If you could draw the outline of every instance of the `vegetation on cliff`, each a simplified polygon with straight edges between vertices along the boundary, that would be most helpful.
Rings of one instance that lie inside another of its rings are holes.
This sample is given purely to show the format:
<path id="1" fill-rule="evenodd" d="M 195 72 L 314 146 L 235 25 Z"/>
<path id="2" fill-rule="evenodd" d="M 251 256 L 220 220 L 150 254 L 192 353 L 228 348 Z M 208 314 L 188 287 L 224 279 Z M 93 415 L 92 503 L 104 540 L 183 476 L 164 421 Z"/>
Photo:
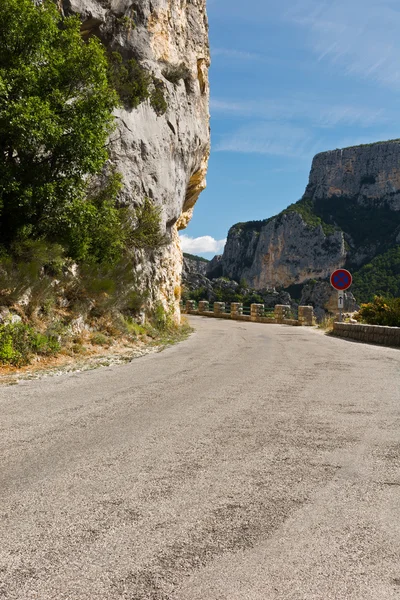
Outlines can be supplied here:
<path id="1" fill-rule="evenodd" d="M 128 108 L 137 108 L 141 102 L 149 99 L 152 107 L 158 115 L 164 114 L 168 106 L 164 94 L 164 88 L 161 80 L 155 77 L 139 64 L 139 62 L 135 59 L 124 60 L 120 52 L 114 51 L 109 56 L 109 77 L 111 84 L 116 91 L 122 104 Z"/>
<path id="2" fill-rule="evenodd" d="M 231 227 L 228 236 L 228 242 L 233 239 L 236 255 L 227 257 L 231 272 L 235 273 L 235 278 L 239 279 L 243 269 L 252 267 L 257 249 L 258 237 L 263 227 L 272 220 L 277 225 L 282 224 L 282 216 L 295 212 L 300 215 L 304 223 L 311 227 L 321 227 L 327 238 L 321 249 L 325 251 L 328 260 L 330 256 L 329 237 L 337 231 L 342 231 L 345 238 L 344 242 L 347 255 L 346 267 L 353 273 L 354 283 L 352 290 L 358 302 L 370 302 L 376 294 L 391 297 L 400 296 L 400 247 L 396 239 L 400 230 L 400 212 L 393 209 L 388 199 L 372 201 L 362 195 L 363 186 L 374 185 L 377 180 L 376 175 L 363 175 L 359 181 L 361 197 L 338 196 L 318 198 L 312 198 L 307 195 L 274 217 L 261 221 L 250 221 L 246 223 L 239 223 Z M 286 290 L 300 297 L 303 284 L 288 286 Z M 396 192 L 389 192 L 390 198 Z M 291 258 L 293 265 L 296 259 Z"/>
<path id="3" fill-rule="evenodd" d="M 147 295 L 138 292 L 138 282 L 131 265 L 135 253 L 155 250 L 167 242 L 160 228 L 161 220 L 160 209 L 147 198 L 142 199 L 136 209 L 122 205 L 118 199 L 122 184 L 121 176 L 108 166 L 107 139 L 114 126 L 113 110 L 127 94 L 133 107 L 149 96 L 155 110 L 162 110 L 162 98 L 156 93 L 158 84 L 133 61 L 120 65 L 117 76 L 100 41 L 95 36 L 86 41 L 82 40 L 79 17 L 63 17 L 51 0 L 36 4 L 29 0 L 3 0 L 0 6 L 0 201 L 0 313 L 0 362 L 24 363 L 32 353 L 48 355 L 57 351 L 73 338 L 77 319 L 102 336 L 128 335 L 127 322 L 141 310 Z M 154 314 L 153 322 L 159 326 L 161 320 Z M 165 322 L 171 317 L 165 312 Z"/>
<path id="4" fill-rule="evenodd" d="M 317 199 L 314 204 L 314 212 L 328 223 L 336 225 L 350 236 L 351 242 L 355 247 L 364 246 L 370 244 L 375 244 L 379 247 L 383 248 L 393 244 L 393 236 L 400 225 L 400 211 L 394 211 L 385 203 L 381 204 L 368 202 L 363 203 L 357 202 L 354 198 L 350 198 L 345 196 L 336 196 L 332 198 Z"/>
<path id="5" fill-rule="evenodd" d="M 368 302 L 372 301 L 375 295 L 379 296 L 400 297 L 400 245 L 397 245 L 386 252 L 376 257 L 370 262 L 365 265 L 358 271 L 354 274 L 352 290 L 357 299 L 361 302 Z"/>
<path id="6" fill-rule="evenodd" d="M 207 263 L 210 262 L 209 260 L 203 257 L 184 252 L 183 254 L 184 258 L 190 259 L 191 260 L 203 262 Z"/>
<path id="7" fill-rule="evenodd" d="M 334 226 L 327 223 L 317 214 L 314 207 L 313 202 L 310 198 L 303 198 L 295 203 L 291 205 L 279 214 L 286 214 L 291 212 L 295 212 L 301 215 L 304 222 L 308 225 L 312 227 L 317 227 L 321 226 L 323 230 L 325 235 L 328 236 L 334 233 L 336 228 Z"/>

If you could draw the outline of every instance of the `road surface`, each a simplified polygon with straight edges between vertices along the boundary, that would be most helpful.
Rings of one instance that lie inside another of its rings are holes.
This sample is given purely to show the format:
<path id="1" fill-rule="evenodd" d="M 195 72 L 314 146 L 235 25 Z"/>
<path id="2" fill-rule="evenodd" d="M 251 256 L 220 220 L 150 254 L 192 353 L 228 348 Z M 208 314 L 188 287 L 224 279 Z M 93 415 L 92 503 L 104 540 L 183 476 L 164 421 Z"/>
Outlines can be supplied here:
<path id="1" fill-rule="evenodd" d="M 384 600 L 400 598 L 400 350 L 365 345 L 328 337 L 307 328 L 237 322 L 191 317 L 196 333 L 183 343 L 125 365 L 0 387 L 0 599 L 13 600 Z"/>

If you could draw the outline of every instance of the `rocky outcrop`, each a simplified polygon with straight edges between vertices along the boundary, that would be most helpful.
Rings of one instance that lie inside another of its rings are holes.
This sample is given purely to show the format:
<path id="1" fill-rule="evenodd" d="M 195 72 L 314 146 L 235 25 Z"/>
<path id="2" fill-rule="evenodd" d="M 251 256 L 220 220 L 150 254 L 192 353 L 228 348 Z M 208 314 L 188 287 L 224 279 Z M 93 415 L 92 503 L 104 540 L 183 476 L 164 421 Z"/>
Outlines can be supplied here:
<path id="1" fill-rule="evenodd" d="M 244 278 L 250 286 L 258 289 L 266 287 L 287 287 L 314 279 L 325 279 L 337 267 L 348 266 L 354 271 L 377 255 L 398 243 L 400 236 L 400 141 L 392 141 L 322 153 L 314 158 L 307 188 L 302 199 L 275 217 L 263 221 L 240 223 L 231 227 L 220 264 L 223 275 L 239 281 Z"/>
<path id="2" fill-rule="evenodd" d="M 189 273 L 196 273 L 206 276 L 209 264 L 209 261 L 194 258 L 193 256 L 189 256 L 184 253 L 183 256 L 183 263 L 182 276 L 183 280 Z"/>
<path id="3" fill-rule="evenodd" d="M 322 320 L 327 313 L 332 314 L 336 314 L 338 311 L 338 294 L 336 290 L 334 290 L 328 281 L 317 281 L 313 281 L 305 284 L 302 290 L 300 302 L 300 305 L 309 305 L 313 306 L 315 315 L 318 321 Z M 353 313 L 359 310 L 359 307 L 351 291 L 344 292 L 344 302 L 343 311 L 346 313 Z"/>
<path id="4" fill-rule="evenodd" d="M 116 111 L 117 127 L 110 141 L 110 160 L 123 177 L 124 186 L 121 201 L 138 206 L 146 196 L 162 209 L 162 226 L 169 239 L 168 244 L 160 250 L 138 256 L 136 267 L 143 288 L 150 292 L 150 301 L 161 299 L 166 307 L 173 305 L 177 314 L 179 310 L 179 293 L 182 257 L 177 231 L 187 225 L 198 197 L 204 188 L 209 152 L 209 92 L 208 77 L 209 55 L 206 0 L 63 0 L 63 8 L 66 13 L 80 14 L 83 36 L 98 35 L 110 51 L 118 51 L 126 59 L 134 58 L 150 73 L 159 80 L 168 107 L 164 115 L 157 114 L 148 100 L 131 110 L 121 108 Z M 183 63 L 186 77 L 172 82 L 164 75 Z"/>
<path id="5" fill-rule="evenodd" d="M 221 277 L 223 273 L 222 262 L 222 255 L 216 255 L 209 261 L 206 274 L 211 279 Z"/>
<path id="6" fill-rule="evenodd" d="M 316 213 L 327 222 L 336 225 L 345 232 L 345 238 L 348 245 L 348 265 L 357 268 L 399 241 L 400 229 L 400 140 L 384 142 L 321 153 L 314 158 L 308 184 L 304 197 L 310 199 Z"/>
<path id="7" fill-rule="evenodd" d="M 400 140 L 383 142 L 320 153 L 314 157 L 308 185 L 304 195 L 318 202 L 334 200 L 340 197 L 352 198 L 359 206 L 380 207 L 386 206 L 394 211 L 400 211 Z"/>
<path id="8" fill-rule="evenodd" d="M 287 212 L 265 222 L 259 229 L 244 231 L 240 225 L 234 226 L 229 233 L 222 261 L 224 275 L 239 280 L 243 278 L 252 287 L 256 289 L 268 287 L 285 287 L 314 278 L 324 278 L 334 269 L 343 266 L 346 260 L 346 253 L 343 233 L 337 230 L 327 236 L 321 226 L 308 225 L 298 212 Z"/>
<path id="9" fill-rule="evenodd" d="M 297 304 L 293 303 L 290 294 L 283 290 L 268 289 L 256 290 L 248 288 L 237 282 L 223 277 L 219 278 L 210 279 L 204 275 L 194 270 L 188 271 L 184 270 L 182 276 L 182 282 L 187 299 L 206 300 L 212 303 L 217 301 L 232 302 L 242 302 L 247 306 L 253 303 L 262 303 L 268 308 L 273 308 L 278 304 L 292 305 L 297 307 Z"/>

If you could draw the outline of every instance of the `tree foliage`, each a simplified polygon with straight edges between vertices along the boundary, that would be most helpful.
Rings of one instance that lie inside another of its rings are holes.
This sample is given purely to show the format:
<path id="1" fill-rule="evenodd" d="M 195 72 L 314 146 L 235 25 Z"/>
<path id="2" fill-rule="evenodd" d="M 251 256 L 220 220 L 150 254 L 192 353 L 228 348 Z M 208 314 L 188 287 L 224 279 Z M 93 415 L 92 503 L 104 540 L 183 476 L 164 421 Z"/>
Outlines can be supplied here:
<path id="1" fill-rule="evenodd" d="M 400 327 L 400 298 L 385 298 L 381 296 L 375 296 L 372 302 L 366 304 L 362 304 L 360 310 L 356 316 L 357 320 L 363 323 L 376 325 Z"/>
<path id="2" fill-rule="evenodd" d="M 105 52 L 99 40 L 92 38 L 86 43 L 81 39 L 79 18 L 75 17 L 63 18 L 51 0 L 36 6 L 31 0 L 1 0 L 0 9 L 0 234 L 2 243 L 8 248 L 15 239 L 31 237 L 45 238 L 56 233 L 58 238 L 68 238 L 72 220 L 65 217 L 88 211 L 87 228 L 92 227 L 99 204 L 92 202 L 87 208 L 84 203 L 89 176 L 100 172 L 107 158 L 106 141 L 113 125 L 112 111 L 119 99 L 108 81 L 108 65 Z M 76 252 L 77 257 L 83 253 L 81 249 Z M 73 246 L 73 233 L 69 244 Z"/>
<path id="3" fill-rule="evenodd" d="M 375 295 L 389 297 L 400 297 L 400 245 L 397 245 L 386 252 L 377 256 L 369 263 L 363 266 L 358 272 L 354 274 L 352 291 L 359 302 L 367 302 L 372 301 Z"/>
<path id="4" fill-rule="evenodd" d="M 326 236 L 331 235 L 335 233 L 335 227 L 327 223 L 315 212 L 315 208 L 313 202 L 310 198 L 303 198 L 295 203 L 291 205 L 280 214 L 286 214 L 292 212 L 296 212 L 301 215 L 304 222 L 308 225 L 312 227 L 316 227 L 321 226 Z"/>

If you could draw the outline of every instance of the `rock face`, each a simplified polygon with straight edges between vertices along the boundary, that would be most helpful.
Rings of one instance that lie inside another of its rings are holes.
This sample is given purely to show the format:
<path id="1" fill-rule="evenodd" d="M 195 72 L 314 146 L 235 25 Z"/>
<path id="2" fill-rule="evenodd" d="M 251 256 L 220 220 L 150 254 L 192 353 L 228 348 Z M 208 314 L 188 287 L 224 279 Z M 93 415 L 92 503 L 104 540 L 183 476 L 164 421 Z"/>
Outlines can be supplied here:
<path id="1" fill-rule="evenodd" d="M 336 290 L 334 290 L 328 281 L 314 281 L 304 285 L 301 296 L 300 305 L 312 305 L 314 308 L 314 312 L 318 321 L 322 320 L 327 312 L 331 314 L 337 313 L 338 309 L 338 294 Z M 359 306 L 356 302 L 352 292 L 345 292 L 344 297 L 344 302 L 343 311 L 346 313 L 352 313 L 359 310 Z"/>
<path id="2" fill-rule="evenodd" d="M 137 267 L 143 287 L 149 291 L 151 301 L 162 300 L 165 306 L 173 306 L 177 315 L 179 311 L 179 291 L 182 262 L 178 231 L 188 225 L 195 202 L 204 188 L 209 152 L 209 91 L 208 78 L 209 54 L 206 0 L 72 0 L 62 0 L 65 13 L 79 13 L 82 23 L 82 35 L 97 35 L 110 51 L 118 51 L 126 59 L 135 58 L 144 68 L 161 81 L 168 107 L 164 115 L 158 116 L 147 100 L 133 110 L 116 110 L 117 128 L 110 141 L 110 156 L 112 164 L 123 175 L 124 187 L 121 200 L 136 206 L 146 197 L 162 208 L 162 226 L 169 239 L 168 245 L 160 250 L 139 256 Z M 164 77 L 163 73 L 183 63 L 188 76 L 173 83 Z"/>
<path id="3" fill-rule="evenodd" d="M 315 212 L 320 215 L 322 219 L 339 227 L 345 232 L 345 237 L 349 246 L 348 265 L 357 268 L 392 245 L 399 243 L 400 225 L 400 140 L 389 141 L 332 151 L 319 154 L 314 158 L 309 181 L 304 197 L 309 198 L 313 203 Z"/>
<path id="4" fill-rule="evenodd" d="M 209 261 L 197 260 L 184 254 L 183 255 L 183 260 L 182 279 L 190 273 L 196 273 L 206 276 L 209 264 Z"/>
<path id="5" fill-rule="evenodd" d="M 322 153 L 314 158 L 307 188 L 302 199 L 275 217 L 262 221 L 237 224 L 230 229 L 224 252 L 220 263 L 223 275 L 239 280 L 244 278 L 250 286 L 258 289 L 266 287 L 288 287 L 293 284 L 300 284 L 312 279 L 324 279 L 338 267 L 347 266 L 355 270 L 400 241 L 400 141 L 392 141 Z"/>
<path id="6" fill-rule="evenodd" d="M 400 211 L 400 141 L 396 140 L 320 153 L 314 157 L 308 185 L 306 189 L 305 196 L 319 202 L 342 197 L 351 198 L 361 206 L 368 206 L 373 208 L 386 206 L 392 210 Z"/>
<path id="7" fill-rule="evenodd" d="M 215 278 L 211 280 L 203 274 L 195 271 L 187 271 L 184 269 L 182 276 L 182 283 L 186 292 L 193 300 L 193 292 L 196 300 L 206 300 L 212 303 L 217 301 L 232 302 L 242 302 L 248 307 L 253 303 L 261 302 L 268 308 L 274 308 L 276 304 L 294 305 L 293 304 L 290 294 L 282 290 L 268 289 L 255 290 L 244 287 L 234 280 L 229 280 L 225 278 Z"/>
<path id="8" fill-rule="evenodd" d="M 345 263 L 346 255 L 343 233 L 337 230 L 330 235 L 325 235 L 322 226 L 314 227 L 307 224 L 299 213 L 289 212 L 267 221 L 259 229 L 244 231 L 240 225 L 234 227 L 230 230 L 223 258 L 223 274 L 234 279 L 245 279 L 249 286 L 256 289 L 271 287 L 286 287 L 295 283 L 301 283 L 309 279 L 326 277 L 331 271 Z"/>

